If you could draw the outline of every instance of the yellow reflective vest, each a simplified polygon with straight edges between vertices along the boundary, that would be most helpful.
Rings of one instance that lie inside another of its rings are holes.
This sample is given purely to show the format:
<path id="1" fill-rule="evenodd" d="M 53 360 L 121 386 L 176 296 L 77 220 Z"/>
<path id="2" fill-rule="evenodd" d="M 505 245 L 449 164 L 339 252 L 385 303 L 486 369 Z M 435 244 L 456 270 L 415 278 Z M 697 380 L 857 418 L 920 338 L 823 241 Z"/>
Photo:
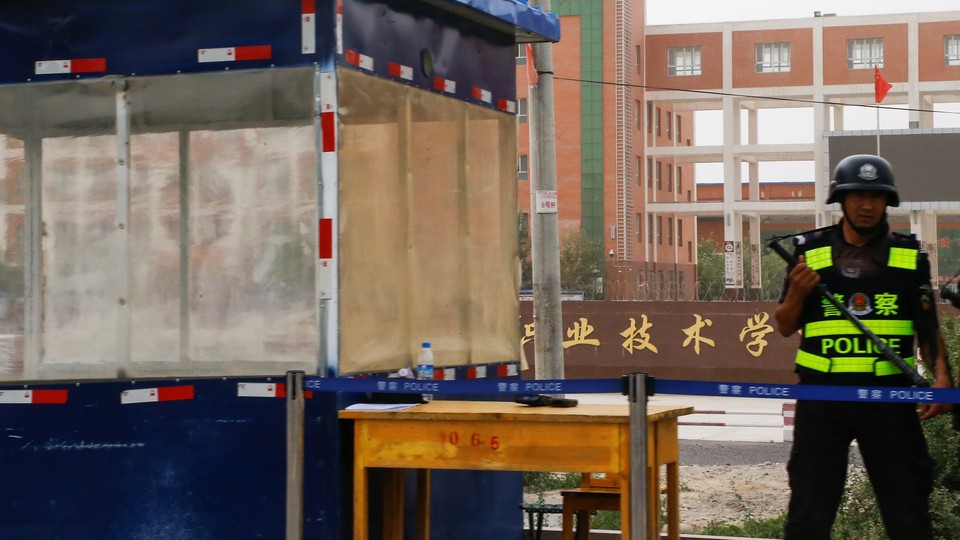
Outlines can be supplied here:
<path id="1" fill-rule="evenodd" d="M 822 281 L 840 302 L 911 366 L 915 366 L 914 349 L 914 314 L 919 279 L 918 268 L 922 253 L 916 240 L 910 237 L 894 233 L 887 240 L 887 268 L 875 276 L 851 278 L 843 275 L 834 263 L 832 243 L 835 233 L 807 235 L 798 244 L 798 254 L 804 255 L 806 264 L 819 273 Z M 822 373 L 860 373 L 881 376 L 900 374 L 900 370 L 892 362 L 882 359 L 878 347 L 847 319 L 839 310 L 820 295 L 810 294 L 805 300 L 802 316 L 802 340 L 795 359 L 797 365 Z"/>

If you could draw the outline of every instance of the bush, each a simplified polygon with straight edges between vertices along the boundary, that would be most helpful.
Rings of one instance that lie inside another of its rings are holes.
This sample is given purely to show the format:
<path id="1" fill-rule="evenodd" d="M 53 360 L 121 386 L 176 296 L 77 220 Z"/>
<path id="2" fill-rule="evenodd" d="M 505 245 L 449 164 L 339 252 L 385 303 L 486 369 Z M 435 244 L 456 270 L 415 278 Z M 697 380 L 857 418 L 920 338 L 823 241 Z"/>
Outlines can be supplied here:
<path id="1" fill-rule="evenodd" d="M 784 534 L 784 527 L 786 514 L 784 513 L 773 518 L 759 519 L 749 518 L 741 524 L 730 524 L 719 522 L 712 522 L 706 525 L 700 534 L 716 536 L 725 536 L 747 538 L 783 538 Z"/>

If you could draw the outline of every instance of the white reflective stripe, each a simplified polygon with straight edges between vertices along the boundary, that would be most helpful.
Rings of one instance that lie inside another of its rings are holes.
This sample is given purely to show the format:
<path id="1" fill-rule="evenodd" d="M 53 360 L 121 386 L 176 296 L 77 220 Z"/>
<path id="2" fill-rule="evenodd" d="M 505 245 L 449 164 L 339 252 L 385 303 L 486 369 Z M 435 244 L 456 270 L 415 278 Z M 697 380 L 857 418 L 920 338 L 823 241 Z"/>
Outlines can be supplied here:
<path id="1" fill-rule="evenodd" d="M 144 389 L 125 390 L 121 394 L 121 404 L 127 404 L 140 403 L 155 402 L 159 402 L 159 394 L 157 388 L 148 388 Z"/>
<path id="2" fill-rule="evenodd" d="M 198 63 L 215 62 L 235 61 L 236 57 L 234 47 L 228 47 L 224 48 L 198 49 Z"/>
<path id="3" fill-rule="evenodd" d="M 359 61 L 358 66 L 363 69 L 371 71 L 374 69 L 374 62 L 373 58 L 367 55 L 363 54 L 359 54 Z"/>
<path id="4" fill-rule="evenodd" d="M 301 15 L 302 49 L 302 54 L 311 54 L 316 52 L 316 19 L 315 14 L 310 13 Z"/>
<path id="5" fill-rule="evenodd" d="M 39 75 L 54 74 L 69 74 L 71 71 L 71 60 L 48 60 L 46 61 L 39 61 L 35 62 L 35 74 Z"/>
<path id="6" fill-rule="evenodd" d="M 238 391 L 237 395 L 240 397 L 278 397 L 278 383 L 238 383 Z"/>
<path id="7" fill-rule="evenodd" d="M 3 391 L 0 391 L 0 404 L 27 404 L 32 403 L 32 396 L 33 392 L 30 390 L 7 390 Z"/>

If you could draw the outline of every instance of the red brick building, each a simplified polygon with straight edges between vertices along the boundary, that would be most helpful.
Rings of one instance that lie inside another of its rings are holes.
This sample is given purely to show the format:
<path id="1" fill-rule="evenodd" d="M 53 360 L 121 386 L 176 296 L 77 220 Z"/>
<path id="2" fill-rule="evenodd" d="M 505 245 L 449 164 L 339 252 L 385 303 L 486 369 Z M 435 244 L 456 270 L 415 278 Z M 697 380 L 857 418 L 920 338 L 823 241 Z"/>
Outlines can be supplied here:
<path id="1" fill-rule="evenodd" d="M 712 232 L 732 248 L 725 282 L 732 289 L 756 287 L 757 283 L 744 283 L 744 270 L 761 239 L 761 229 L 807 228 L 835 222 L 838 208 L 825 205 L 831 160 L 824 137 L 859 133 L 844 131 L 844 112 L 847 107 L 875 105 L 874 67 L 893 85 L 882 104 L 907 108 L 907 130 L 938 129 L 937 103 L 960 103 L 960 12 L 918 13 L 678 25 L 645 26 L 643 1 L 559 0 L 551 6 L 561 17 L 562 39 L 554 48 L 560 235 L 579 227 L 614 253 L 607 272 L 615 299 L 693 299 L 697 240 Z M 945 216 L 960 214 L 952 205 L 908 199 L 890 217 L 936 249 L 939 225 Z M 769 142 L 760 119 L 771 109 L 799 109 L 813 120 L 791 143 Z M 721 114 L 722 143 L 700 146 L 694 138 L 694 114 L 710 110 Z M 813 169 L 788 183 L 766 183 L 761 175 L 764 165 L 797 162 Z M 528 132 L 521 115 L 519 129 L 521 174 L 519 201 L 522 212 L 529 212 Z M 722 185 L 695 185 L 696 166 L 722 163 Z M 521 57 L 517 67 L 519 98 L 527 97 L 526 59 Z M 901 132 L 883 129 L 881 135 Z"/>

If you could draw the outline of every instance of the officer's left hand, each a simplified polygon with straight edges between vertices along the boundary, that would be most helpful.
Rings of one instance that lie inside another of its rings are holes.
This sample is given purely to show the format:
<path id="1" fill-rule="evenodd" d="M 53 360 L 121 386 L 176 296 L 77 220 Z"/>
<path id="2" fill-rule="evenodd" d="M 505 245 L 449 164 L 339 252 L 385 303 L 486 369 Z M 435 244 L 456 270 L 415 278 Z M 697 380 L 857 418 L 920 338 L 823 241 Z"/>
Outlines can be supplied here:
<path id="1" fill-rule="evenodd" d="M 953 405 L 949 403 L 922 403 L 918 405 L 917 410 L 920 420 L 925 421 L 940 415 L 948 413 L 952 411 Z M 941 381 L 937 380 L 932 386 L 934 388 L 951 388 L 952 386 L 949 381 Z"/>

